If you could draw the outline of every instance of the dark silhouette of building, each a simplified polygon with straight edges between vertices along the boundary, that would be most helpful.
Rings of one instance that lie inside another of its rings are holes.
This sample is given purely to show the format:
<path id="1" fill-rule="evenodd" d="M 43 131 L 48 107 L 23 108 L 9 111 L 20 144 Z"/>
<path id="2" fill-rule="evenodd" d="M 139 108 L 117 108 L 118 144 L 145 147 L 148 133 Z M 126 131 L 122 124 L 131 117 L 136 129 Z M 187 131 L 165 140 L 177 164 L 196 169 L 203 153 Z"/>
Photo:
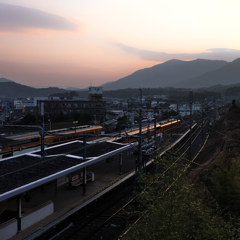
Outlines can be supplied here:
<path id="1" fill-rule="evenodd" d="M 41 107 L 40 107 L 41 102 L 45 103 L 44 104 L 44 114 L 58 114 L 61 112 L 64 114 L 73 114 L 77 113 L 82 114 L 86 114 L 100 116 L 104 116 L 105 112 L 105 106 L 106 102 L 104 101 L 93 101 L 73 100 L 44 100 L 44 101 L 40 101 L 39 104 L 38 108 L 40 111 Z"/>

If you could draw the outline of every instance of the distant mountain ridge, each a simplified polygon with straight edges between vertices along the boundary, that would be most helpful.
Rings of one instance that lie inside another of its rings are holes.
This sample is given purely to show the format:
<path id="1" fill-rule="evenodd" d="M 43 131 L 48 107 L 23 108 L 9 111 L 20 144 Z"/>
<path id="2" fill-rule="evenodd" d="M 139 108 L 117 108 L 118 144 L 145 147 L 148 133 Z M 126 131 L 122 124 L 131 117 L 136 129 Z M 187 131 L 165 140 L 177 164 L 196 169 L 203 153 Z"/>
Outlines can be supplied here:
<path id="1" fill-rule="evenodd" d="M 222 67 L 218 69 L 213 71 L 207 72 L 199 76 L 182 81 L 181 81 L 176 84 L 176 87 L 191 88 L 211 87 L 212 86 L 217 84 L 228 85 L 236 84 L 240 83 L 240 58 L 238 58 Z"/>
<path id="2" fill-rule="evenodd" d="M 132 88 L 162 88 L 166 87 L 185 88 L 205 88 L 213 86 L 213 88 L 221 88 L 221 85 L 227 85 L 240 84 L 240 58 L 228 63 L 225 61 L 199 59 L 191 61 L 185 61 L 173 59 L 164 63 L 156 65 L 152 67 L 139 70 L 130 75 L 113 82 L 109 82 L 102 85 L 104 91 Z M 10 97 L 14 98 L 21 97 L 43 97 L 51 95 L 51 94 L 67 92 L 67 90 L 55 87 L 43 88 L 35 88 L 19 84 L 11 80 L 4 78 L 0 78 L 0 97 Z M 85 89 L 67 88 L 75 91 L 79 90 L 79 93 Z"/>
<path id="3" fill-rule="evenodd" d="M 14 82 L 14 81 L 4 78 L 0 78 L 0 83 L 3 82 Z"/>
<path id="4" fill-rule="evenodd" d="M 189 61 L 185 61 L 173 59 L 168 61 L 161 64 L 156 65 L 152 67 L 139 70 L 130 75 L 120 79 L 114 82 L 110 82 L 102 85 L 105 90 L 111 90 L 129 88 L 147 87 L 151 88 L 166 87 L 175 87 L 176 83 L 181 81 L 199 76 L 210 71 L 216 70 L 228 64 L 229 63 L 225 61 L 200 59 Z"/>
<path id="5" fill-rule="evenodd" d="M 10 81 L 0 82 L 0 97 L 9 97 L 13 98 L 30 97 L 47 97 L 52 94 L 57 93 L 62 93 L 66 92 L 66 90 L 55 87 L 43 88 L 35 88 L 19 84 L 9 80 Z"/>

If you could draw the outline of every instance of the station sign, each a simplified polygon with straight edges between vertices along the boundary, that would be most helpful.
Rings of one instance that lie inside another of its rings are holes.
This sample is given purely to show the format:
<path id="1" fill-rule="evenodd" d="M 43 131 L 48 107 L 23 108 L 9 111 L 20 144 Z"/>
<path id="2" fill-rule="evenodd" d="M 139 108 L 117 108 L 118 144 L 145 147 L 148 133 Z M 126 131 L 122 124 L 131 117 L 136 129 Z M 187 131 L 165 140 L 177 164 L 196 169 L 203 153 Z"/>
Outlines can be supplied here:
<path id="1" fill-rule="evenodd" d="M 74 181 L 78 179 L 79 177 L 80 176 L 76 175 L 72 177 L 72 181 Z"/>
<path id="2" fill-rule="evenodd" d="M 103 92 L 103 88 L 101 87 L 89 87 L 89 94 L 102 94 Z"/>

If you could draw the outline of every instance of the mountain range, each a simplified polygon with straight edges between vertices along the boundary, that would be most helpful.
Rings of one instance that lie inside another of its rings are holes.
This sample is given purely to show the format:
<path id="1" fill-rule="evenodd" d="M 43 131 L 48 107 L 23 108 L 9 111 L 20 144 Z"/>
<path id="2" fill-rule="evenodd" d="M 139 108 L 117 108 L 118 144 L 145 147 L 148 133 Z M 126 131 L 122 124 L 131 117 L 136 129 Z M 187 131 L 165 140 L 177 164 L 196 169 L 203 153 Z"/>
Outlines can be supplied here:
<path id="1" fill-rule="evenodd" d="M 240 57 L 216 70 L 210 71 L 193 78 L 178 82 L 175 86 L 176 87 L 189 88 L 193 88 L 210 87 L 217 84 L 228 85 L 240 83 Z"/>
<path id="2" fill-rule="evenodd" d="M 4 78 L 0 78 L 0 97 L 9 97 L 13 98 L 30 97 L 47 97 L 52 94 L 57 93 L 62 93 L 66 92 L 66 90 L 55 87 L 43 88 L 35 88 L 24 85 L 22 85 L 11 80 Z"/>
<path id="3" fill-rule="evenodd" d="M 216 85 L 231 85 L 240 83 L 240 58 L 230 62 L 215 60 L 210 60 L 200 59 L 189 61 L 185 61 L 173 59 L 158 65 L 152 67 L 139 70 L 130 75 L 113 82 L 109 82 L 102 85 L 104 91 L 131 88 L 157 88 L 161 87 L 190 88 L 204 88 Z M 0 78 L 0 96 L 11 97 L 33 97 L 48 96 L 55 93 L 63 93 L 69 90 L 81 90 L 76 88 L 63 89 L 55 87 L 43 88 L 35 88 L 19 84 L 11 80 L 4 78 Z"/>
<path id="4" fill-rule="evenodd" d="M 0 78 L 0 83 L 5 82 L 14 82 L 14 81 L 4 78 Z"/>
<path id="5" fill-rule="evenodd" d="M 185 61 L 173 59 L 172 60 L 156 65 L 152 67 L 139 70 L 130 75 L 120 79 L 114 82 L 110 82 L 102 85 L 105 90 L 111 90 L 129 88 L 136 88 L 140 87 L 142 88 L 147 87 L 151 88 L 166 87 L 175 87 L 177 83 L 189 79 L 194 78 L 211 71 L 217 70 L 227 65 L 229 63 L 225 61 L 211 60 L 199 59 L 191 61 Z M 211 84 L 213 85 L 217 83 Z"/>

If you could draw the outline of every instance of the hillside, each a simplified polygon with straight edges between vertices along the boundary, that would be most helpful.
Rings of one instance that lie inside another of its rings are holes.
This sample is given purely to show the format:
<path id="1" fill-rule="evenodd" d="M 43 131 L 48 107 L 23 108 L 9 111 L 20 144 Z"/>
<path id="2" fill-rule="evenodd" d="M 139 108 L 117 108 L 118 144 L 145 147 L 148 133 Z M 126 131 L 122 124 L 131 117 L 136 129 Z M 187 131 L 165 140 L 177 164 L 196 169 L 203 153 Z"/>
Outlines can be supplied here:
<path id="1" fill-rule="evenodd" d="M 14 82 L 14 81 L 4 78 L 0 78 L 0 82 Z"/>
<path id="2" fill-rule="evenodd" d="M 210 60 L 199 59 L 191 61 L 185 61 L 173 59 L 172 60 L 156 65 L 152 67 L 139 70 L 130 75 L 120 79 L 114 82 L 110 82 L 102 85 L 105 90 L 112 90 L 128 88 L 139 88 L 137 87 L 145 88 L 153 88 L 174 86 L 179 81 L 191 78 L 196 77 L 204 73 L 218 69 L 226 65 L 227 63 L 226 61 L 222 61 Z"/>
<path id="3" fill-rule="evenodd" d="M 207 140 L 202 150 L 193 163 L 190 168 L 186 168 L 189 162 L 185 162 L 185 168 L 182 168 L 180 164 L 173 164 L 178 161 L 172 157 L 155 159 L 156 169 L 161 169 L 160 174 L 139 174 L 138 183 L 141 194 L 141 199 L 139 205 L 133 205 L 131 215 L 135 217 L 123 231 L 128 240 L 139 239 L 170 239 L 175 240 L 184 239 L 188 240 L 197 239 L 240 239 L 240 231 L 239 227 L 240 221 L 239 192 L 240 194 L 240 163 L 239 159 L 240 129 L 239 121 L 240 115 L 240 106 L 233 104 L 229 110 L 208 129 Z M 169 155 L 174 155 L 172 150 Z M 160 192 L 155 190 L 160 188 Z"/>
<path id="4" fill-rule="evenodd" d="M 195 88 L 208 87 L 218 84 L 227 85 L 240 83 L 240 58 L 237 59 L 216 70 L 205 73 L 197 77 L 191 78 L 177 83 L 175 87 L 191 88 Z"/>
<path id="5" fill-rule="evenodd" d="M 66 92 L 66 90 L 55 87 L 45 88 L 35 88 L 23 85 L 14 82 L 8 81 L 10 82 L 0 82 L 0 96 L 3 97 L 10 97 L 14 98 L 21 97 L 43 97 L 48 96 L 51 94 L 57 93 L 61 93 Z"/>

